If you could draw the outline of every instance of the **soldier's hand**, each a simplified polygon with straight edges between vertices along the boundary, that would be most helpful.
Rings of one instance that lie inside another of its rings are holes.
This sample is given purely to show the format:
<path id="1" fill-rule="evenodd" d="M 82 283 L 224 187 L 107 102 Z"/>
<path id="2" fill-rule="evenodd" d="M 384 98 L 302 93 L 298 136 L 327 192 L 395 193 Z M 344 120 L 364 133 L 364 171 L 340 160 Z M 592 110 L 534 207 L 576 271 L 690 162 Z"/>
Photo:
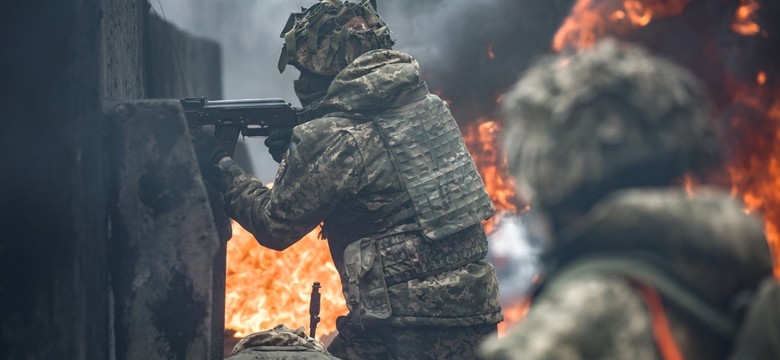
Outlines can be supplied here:
<path id="1" fill-rule="evenodd" d="M 224 158 L 230 156 L 222 146 L 218 139 L 212 135 L 206 133 L 199 129 L 192 130 L 192 139 L 199 165 L 200 170 L 204 180 L 213 184 L 218 184 L 219 176 L 216 166 L 219 161 Z"/>
<path id="2" fill-rule="evenodd" d="M 287 151 L 291 142 L 292 128 L 281 128 L 271 130 L 268 137 L 266 138 L 264 142 L 267 147 L 269 152 L 275 161 L 279 163 L 282 161 L 284 155 Z"/>

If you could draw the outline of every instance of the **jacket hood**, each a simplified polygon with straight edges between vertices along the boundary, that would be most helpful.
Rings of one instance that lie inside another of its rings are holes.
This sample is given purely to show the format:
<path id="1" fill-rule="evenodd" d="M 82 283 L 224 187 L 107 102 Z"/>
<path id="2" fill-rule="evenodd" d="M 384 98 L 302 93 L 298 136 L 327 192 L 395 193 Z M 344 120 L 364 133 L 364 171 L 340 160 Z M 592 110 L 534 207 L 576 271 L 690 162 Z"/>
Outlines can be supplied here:
<path id="1" fill-rule="evenodd" d="M 683 190 L 655 189 L 635 189 L 616 192 L 603 199 L 592 208 L 581 221 L 571 225 L 560 234 L 556 247 L 576 249 L 587 252 L 645 253 L 653 255 L 683 280 L 698 288 L 702 294 L 723 304 L 740 290 L 754 287 L 760 280 L 771 273 L 772 262 L 761 219 L 756 214 L 746 214 L 744 205 L 722 190 L 704 187 L 697 189 L 691 197 Z"/>
<path id="2" fill-rule="evenodd" d="M 322 99 L 303 109 L 303 113 L 308 120 L 337 112 L 351 112 L 364 113 L 384 110 L 389 107 L 402 91 L 412 89 L 420 83 L 419 66 L 417 62 L 411 55 L 395 50 L 375 50 L 364 54 L 356 59 L 336 76 Z"/>

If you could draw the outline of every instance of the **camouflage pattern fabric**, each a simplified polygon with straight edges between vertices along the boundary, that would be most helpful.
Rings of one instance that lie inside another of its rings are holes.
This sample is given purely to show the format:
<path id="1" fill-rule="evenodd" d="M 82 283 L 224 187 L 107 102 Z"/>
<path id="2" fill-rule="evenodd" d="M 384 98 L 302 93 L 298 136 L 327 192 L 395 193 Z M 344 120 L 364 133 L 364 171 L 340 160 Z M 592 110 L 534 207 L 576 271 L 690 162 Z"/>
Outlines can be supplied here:
<path id="1" fill-rule="evenodd" d="M 286 359 L 337 359 L 326 352 L 323 344 L 317 340 L 306 336 L 302 327 L 294 330 L 288 328 L 284 325 L 278 325 L 272 329 L 251 334 L 242 339 L 233 349 L 230 356 L 225 360 L 254 360 L 277 359 L 281 360 Z"/>
<path id="2" fill-rule="evenodd" d="M 502 338 L 484 342 L 482 349 L 482 359 L 540 359 L 563 360 L 606 359 L 658 360 L 650 323 L 640 296 L 621 277 L 592 275 L 571 281 L 554 293 L 546 294 L 535 301 L 525 319 Z"/>
<path id="3" fill-rule="evenodd" d="M 436 95 L 429 94 L 424 84 L 408 93 L 416 96 L 407 95 L 393 104 L 398 106 L 377 115 L 373 118 L 411 199 L 416 219 L 426 237 L 432 240 L 440 240 L 470 225 L 477 224 L 493 215 L 494 208 L 477 168 L 467 149 L 458 126 L 447 105 Z"/>
<path id="4" fill-rule="evenodd" d="M 598 188 L 633 181 L 636 186 L 667 186 L 666 178 L 658 181 L 656 177 L 681 175 L 686 171 L 695 176 L 703 175 L 721 160 L 722 146 L 711 123 L 712 108 L 703 86 L 692 73 L 667 60 L 650 56 L 644 49 L 608 40 L 599 43 L 594 49 L 572 56 L 560 56 L 541 59 L 502 99 L 502 110 L 507 120 L 504 148 L 508 156 L 508 164 L 520 192 L 537 208 L 547 208 L 582 197 L 600 196 Z"/>
<path id="5" fill-rule="evenodd" d="M 466 148 L 458 128 L 445 102 L 420 85 L 418 62 L 408 54 L 392 50 L 375 50 L 360 57 L 336 76 L 324 98 L 306 109 L 307 117 L 331 114 L 361 114 L 372 119 L 391 154 L 390 158 L 412 200 L 418 223 L 428 238 L 439 239 L 486 219 L 493 214 L 493 207 L 477 169 Z M 401 94 L 418 93 L 423 90 L 422 95 L 399 104 L 395 103 Z"/>
<path id="6" fill-rule="evenodd" d="M 457 327 L 381 327 L 354 334 L 348 331 L 340 332 L 328 348 L 330 352 L 341 359 L 350 360 L 372 360 L 376 359 L 397 360 L 435 359 L 460 360 L 470 360 L 478 358 L 476 353 L 479 343 L 486 339 L 495 338 L 497 325 L 479 325 L 481 326 Z"/>
<path id="7" fill-rule="evenodd" d="M 285 40 L 278 66 L 281 73 L 289 63 L 304 72 L 333 76 L 362 54 L 375 49 L 390 49 L 394 43 L 390 36 L 390 30 L 376 11 L 375 5 L 365 0 L 356 4 L 348 1 L 333 0 L 320 2 L 299 13 L 292 13 L 280 36 Z"/>
<path id="8" fill-rule="evenodd" d="M 592 254 L 604 254 L 614 257 L 622 255 L 643 254 L 653 255 L 663 267 L 691 285 L 690 291 L 704 297 L 725 315 L 729 314 L 730 306 L 741 291 L 754 288 L 771 270 L 771 261 L 763 234 L 761 222 L 754 216 L 743 214 L 744 205 L 718 189 L 700 188 L 692 199 L 682 190 L 628 190 L 615 193 L 597 204 L 561 236 L 560 251 L 565 252 L 568 247 L 576 248 L 571 261 Z M 590 273 L 568 276 L 565 283 L 556 283 L 559 273 L 553 272 L 545 282 L 556 286 L 544 288 L 532 305 L 526 319 L 502 339 L 485 343 L 482 349 L 484 359 L 659 359 L 647 309 L 640 295 L 625 276 L 613 273 Z M 686 359 L 723 359 L 729 352 L 728 344 L 704 326 L 694 321 L 685 309 L 672 306 L 667 302 L 665 307 L 672 334 Z"/>
<path id="9" fill-rule="evenodd" d="M 559 233 L 556 252 L 582 254 L 589 253 L 589 249 L 599 249 L 603 252 L 634 252 L 654 255 L 665 267 L 691 286 L 695 286 L 694 290 L 718 306 L 727 307 L 732 300 L 732 296 L 741 290 L 755 287 L 762 278 L 771 271 L 771 259 L 760 216 L 753 214 L 744 214 L 745 205 L 725 191 L 714 187 L 700 186 L 691 196 L 682 188 L 630 189 L 615 191 L 592 207 L 589 212 Z"/>
<path id="10" fill-rule="evenodd" d="M 726 321 L 743 293 L 752 290 L 771 270 L 771 261 L 760 218 L 743 213 L 745 206 L 722 189 L 695 187 L 692 194 L 669 185 L 686 175 L 703 176 L 709 171 L 721 168 L 722 147 L 710 118 L 711 107 L 701 84 L 690 72 L 631 45 L 608 40 L 585 52 L 544 59 L 531 69 L 502 100 L 507 132 L 505 144 L 510 172 L 518 182 L 519 192 L 531 198 L 531 206 L 547 218 L 553 246 L 544 257 L 548 274 L 524 321 L 513 328 L 505 338 L 484 344 L 483 356 L 487 359 L 655 359 L 679 349 L 685 359 L 723 359 L 728 354 L 732 324 Z M 592 266 L 589 271 L 566 271 L 583 263 Z M 654 330 L 671 329 L 666 335 L 654 340 Z M 668 319 L 668 326 L 650 326 L 661 317 Z M 633 287 L 642 276 L 655 282 L 641 282 L 638 288 Z M 710 312 L 694 311 L 705 306 Z M 648 293 L 661 295 L 653 300 Z"/>
<path id="11" fill-rule="evenodd" d="M 294 128 L 285 171 L 270 190 L 260 181 L 234 165 L 222 173 L 228 187 L 225 193 L 228 215 L 252 233 L 261 245 L 278 250 L 291 246 L 321 223 L 334 260 L 344 282 L 343 254 L 347 246 L 356 240 L 353 231 L 365 226 L 355 220 L 379 210 L 405 191 L 379 133 L 370 118 L 360 115 L 387 107 L 403 91 L 419 84 L 419 72 L 416 61 L 410 55 L 399 52 L 382 50 L 363 55 L 336 77 L 325 98 L 306 109 L 308 121 Z M 454 269 L 392 284 L 386 289 L 393 313 L 387 320 L 387 324 L 399 327 L 428 326 L 456 327 L 499 323 L 502 319 L 496 275 L 490 263 L 481 259 Z M 411 244 L 424 240 L 419 225 L 413 222 L 398 224 L 386 230 L 387 236 L 394 235 Z M 404 259 L 387 259 L 388 264 L 419 261 L 412 250 Z M 444 254 L 461 251 L 454 243 L 451 250 L 444 242 L 440 249 Z M 484 241 L 484 231 L 480 229 L 477 241 Z M 388 255 L 388 251 L 381 250 L 380 256 Z"/>
<path id="12" fill-rule="evenodd" d="M 368 113 L 386 110 L 402 92 L 417 87 L 420 82 L 420 71 L 418 62 L 410 55 L 396 50 L 374 50 L 367 53 L 358 58 L 338 74 L 334 79 L 324 99 L 304 109 L 306 116 L 311 119 L 324 116 L 331 113 Z"/>

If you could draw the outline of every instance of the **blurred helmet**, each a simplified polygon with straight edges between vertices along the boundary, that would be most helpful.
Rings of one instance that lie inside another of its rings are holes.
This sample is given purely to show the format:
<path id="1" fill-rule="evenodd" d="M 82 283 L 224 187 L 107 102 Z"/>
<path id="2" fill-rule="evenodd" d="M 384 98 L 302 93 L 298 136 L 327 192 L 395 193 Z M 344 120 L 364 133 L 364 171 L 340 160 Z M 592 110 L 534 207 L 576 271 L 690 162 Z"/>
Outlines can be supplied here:
<path id="1" fill-rule="evenodd" d="M 607 192 L 620 188 L 642 186 L 665 186 L 687 174 L 704 175 L 722 160 L 721 142 L 716 135 L 711 105 L 700 82 L 688 71 L 669 61 L 651 56 L 641 48 L 607 39 L 588 51 L 543 59 L 530 69 L 503 98 L 502 109 L 506 123 L 504 145 L 511 174 L 515 177 L 519 192 L 534 206 L 544 209 L 563 205 L 590 206 Z"/>
<path id="2" fill-rule="evenodd" d="M 362 54 L 374 49 L 390 49 L 394 43 L 390 36 L 390 31 L 382 18 L 377 14 L 375 1 L 365 0 L 359 3 L 336 0 L 324 0 L 299 13 L 292 13 L 281 35 L 285 42 L 278 64 L 281 73 L 289 63 L 302 71 L 307 71 L 315 74 L 331 76 L 335 75 Z"/>

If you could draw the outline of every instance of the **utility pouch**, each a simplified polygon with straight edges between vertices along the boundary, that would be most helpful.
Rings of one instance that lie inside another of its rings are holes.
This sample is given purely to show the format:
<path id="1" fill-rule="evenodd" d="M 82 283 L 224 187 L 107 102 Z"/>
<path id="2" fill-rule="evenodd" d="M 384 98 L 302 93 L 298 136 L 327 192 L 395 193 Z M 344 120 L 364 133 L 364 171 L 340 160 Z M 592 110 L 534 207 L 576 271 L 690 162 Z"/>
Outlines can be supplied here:
<path id="1" fill-rule="evenodd" d="M 371 239 L 363 239 L 354 242 L 347 246 L 344 252 L 344 275 L 348 278 L 343 290 L 350 314 L 351 324 L 365 328 L 389 318 L 392 313 L 383 268 L 382 260 L 375 241 Z"/>

